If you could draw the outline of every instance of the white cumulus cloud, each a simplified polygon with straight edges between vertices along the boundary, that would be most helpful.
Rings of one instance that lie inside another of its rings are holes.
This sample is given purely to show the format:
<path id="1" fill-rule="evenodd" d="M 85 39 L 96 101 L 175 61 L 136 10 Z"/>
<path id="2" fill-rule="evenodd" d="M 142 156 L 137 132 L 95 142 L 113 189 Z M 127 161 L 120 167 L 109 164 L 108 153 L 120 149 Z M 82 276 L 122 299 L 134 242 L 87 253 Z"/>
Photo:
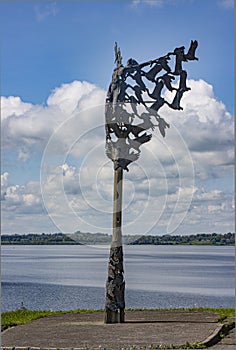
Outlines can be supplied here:
<path id="1" fill-rule="evenodd" d="M 86 82 L 80 82 L 76 81 L 69 84 L 62 84 L 61 87 L 55 89 L 48 99 L 46 106 L 34 105 L 24 102 L 18 97 L 2 97 L 1 100 L 3 110 L 2 127 L 2 136 L 3 146 L 5 150 L 17 150 L 19 158 L 24 160 L 29 158 L 34 148 L 42 151 L 50 137 L 61 124 L 73 115 L 73 113 L 78 113 L 84 109 L 93 107 L 99 104 L 104 104 L 105 92 L 94 85 Z M 77 130 L 67 130 L 68 133 L 62 135 L 63 139 L 59 140 L 61 146 L 68 143 L 72 132 L 76 134 Z M 87 120 L 78 120 L 77 128 L 81 129 L 83 125 L 88 125 L 92 126 L 94 121 L 89 115 Z"/>
<path id="2" fill-rule="evenodd" d="M 94 85 L 87 82 L 74 81 L 57 87 L 48 98 L 46 107 L 23 102 L 19 97 L 2 97 L 3 116 L 2 121 L 2 145 L 4 153 L 18 152 L 19 163 L 24 160 L 42 156 L 41 183 L 44 196 L 43 200 L 39 182 L 29 182 L 24 185 L 7 183 L 10 177 L 8 169 L 2 176 L 2 192 L 3 210 L 6 226 L 11 220 L 10 213 L 17 213 L 17 219 L 25 222 L 27 214 L 37 225 L 44 227 L 53 227 L 43 221 L 43 201 L 54 223 L 65 232 L 72 232 L 78 229 L 94 232 L 103 231 L 110 231 L 112 207 L 113 173 L 111 161 L 105 155 L 104 107 L 105 91 Z M 217 226 L 228 230 L 232 225 L 232 193 L 225 193 L 223 188 L 207 189 L 207 183 L 202 191 L 197 181 L 202 181 L 201 186 L 207 181 L 221 178 L 223 185 L 225 177 L 233 176 L 233 158 L 234 150 L 233 119 L 223 103 L 217 100 L 211 85 L 202 80 L 197 81 L 189 80 L 187 84 L 192 89 L 185 93 L 182 100 L 183 111 L 175 111 L 163 106 L 158 113 L 171 125 L 164 140 L 156 129 L 151 141 L 143 146 L 139 160 L 131 165 L 129 174 L 125 174 L 124 187 L 124 224 L 127 233 L 143 233 L 136 231 L 165 233 L 169 226 L 170 232 L 178 227 L 198 231 L 197 223 L 205 225 L 209 231 Z"/>

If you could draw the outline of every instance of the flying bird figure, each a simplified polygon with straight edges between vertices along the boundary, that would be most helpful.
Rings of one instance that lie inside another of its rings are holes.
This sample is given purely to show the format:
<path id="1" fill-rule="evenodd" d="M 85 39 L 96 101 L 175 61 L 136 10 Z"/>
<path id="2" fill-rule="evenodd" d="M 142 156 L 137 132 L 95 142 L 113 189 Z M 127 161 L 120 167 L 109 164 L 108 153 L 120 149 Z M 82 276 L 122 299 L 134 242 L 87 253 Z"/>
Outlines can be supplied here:
<path id="1" fill-rule="evenodd" d="M 142 79 L 142 75 L 143 75 L 141 70 L 136 70 L 138 71 L 134 74 L 128 74 L 128 76 L 129 76 L 134 80 L 135 80 L 137 84 L 138 84 L 141 89 L 141 90 L 146 91 L 146 87 Z"/>
<path id="2" fill-rule="evenodd" d="M 158 122 L 158 127 L 160 132 L 163 137 L 165 137 L 165 130 L 166 128 L 170 128 L 170 126 L 163 118 L 159 117 Z"/>
<path id="3" fill-rule="evenodd" d="M 141 152 L 140 149 L 140 147 L 142 144 L 150 141 L 152 137 L 152 135 L 148 135 L 146 132 L 145 134 L 141 136 L 134 139 L 130 139 L 128 140 L 130 144 L 130 146 L 136 150 L 136 151 Z"/>
<path id="4" fill-rule="evenodd" d="M 162 67 L 160 63 L 156 63 L 149 71 L 145 73 L 145 77 L 149 80 L 154 82 L 155 80 L 156 75 L 162 70 Z"/>
<path id="5" fill-rule="evenodd" d="M 177 89 L 176 94 L 172 102 L 173 103 L 170 103 L 166 102 L 169 107 L 176 110 L 183 110 L 183 109 L 180 105 L 180 101 L 183 95 L 183 91 L 182 90 L 178 90 Z"/>
<path id="6" fill-rule="evenodd" d="M 135 86 L 131 88 L 134 90 L 136 98 L 137 98 L 138 102 L 138 103 L 142 103 L 145 107 L 146 106 L 144 101 L 142 97 L 142 90 L 140 86 L 136 85 Z"/>
<path id="7" fill-rule="evenodd" d="M 185 59 L 190 60 L 198 60 L 197 56 L 196 58 L 195 56 L 195 52 L 198 46 L 198 42 L 196 40 L 192 41 L 194 40 L 191 40 L 191 43 L 187 53 L 185 56 Z"/>
<path id="8" fill-rule="evenodd" d="M 159 100 L 155 101 L 150 107 L 150 109 L 152 109 L 156 111 L 158 111 L 164 104 L 166 102 L 164 98 L 160 97 Z"/>
<path id="9" fill-rule="evenodd" d="M 186 57 L 185 59 L 184 51 L 185 47 L 183 45 L 182 47 L 176 48 L 173 53 L 176 57 L 175 68 L 174 72 L 171 73 L 175 75 L 180 75 L 182 71 L 182 61 L 187 61 Z"/>
<path id="10" fill-rule="evenodd" d="M 187 73 L 184 69 L 180 74 L 179 89 L 183 91 L 187 91 L 192 89 L 188 87 L 187 87 L 186 83 L 187 77 Z"/>
<path id="11" fill-rule="evenodd" d="M 164 74 L 161 78 L 163 81 L 167 89 L 172 92 L 173 90 L 177 90 L 177 89 L 172 87 L 171 82 L 173 80 L 175 80 L 175 77 L 166 73 L 167 74 Z"/>
<path id="12" fill-rule="evenodd" d="M 165 137 L 166 131 L 170 126 L 158 113 L 159 109 L 165 104 L 169 107 L 175 110 L 180 110 L 184 109 L 180 105 L 183 94 L 190 89 L 187 85 L 187 72 L 181 67 L 184 63 L 190 60 L 198 60 L 195 54 L 199 42 L 192 39 L 186 54 L 184 46 L 178 47 L 164 56 L 145 62 L 139 63 L 132 58 L 128 59 L 127 64 L 123 67 L 120 49 L 115 42 L 115 57 L 116 67 L 113 72 L 111 82 L 107 93 L 105 113 L 106 122 L 105 126 L 106 130 L 106 154 L 114 163 L 114 169 L 121 168 L 128 171 L 128 165 L 139 158 L 141 145 L 151 140 L 152 135 L 148 134 L 148 131 L 153 130 L 157 127 L 162 137 Z M 165 95 L 166 90 L 171 92 L 175 91 L 172 102 L 167 101 Z M 178 76 L 177 86 L 173 87 L 175 80 Z M 170 60 L 173 65 L 168 65 Z M 140 123 L 137 119 L 141 119 Z"/>

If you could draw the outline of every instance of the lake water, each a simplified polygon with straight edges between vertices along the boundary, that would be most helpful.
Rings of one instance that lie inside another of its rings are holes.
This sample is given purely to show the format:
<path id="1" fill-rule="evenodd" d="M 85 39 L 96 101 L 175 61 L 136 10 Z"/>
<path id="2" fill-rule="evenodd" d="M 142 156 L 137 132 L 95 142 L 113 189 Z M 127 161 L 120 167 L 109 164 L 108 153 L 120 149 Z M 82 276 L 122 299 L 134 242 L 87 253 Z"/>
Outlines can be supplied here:
<path id="1" fill-rule="evenodd" d="M 235 252 L 234 247 L 228 246 L 147 246 L 124 246 L 124 261 L 126 288 L 126 308 L 150 308 L 201 307 L 234 307 L 235 303 L 234 298 L 235 283 L 234 264 L 234 258 Z M 46 246 L 2 246 L 2 311 L 14 310 L 20 308 L 22 301 L 26 308 L 38 310 L 64 310 L 93 308 L 97 309 L 104 308 L 105 296 L 105 288 L 109 251 L 109 246 Z"/>

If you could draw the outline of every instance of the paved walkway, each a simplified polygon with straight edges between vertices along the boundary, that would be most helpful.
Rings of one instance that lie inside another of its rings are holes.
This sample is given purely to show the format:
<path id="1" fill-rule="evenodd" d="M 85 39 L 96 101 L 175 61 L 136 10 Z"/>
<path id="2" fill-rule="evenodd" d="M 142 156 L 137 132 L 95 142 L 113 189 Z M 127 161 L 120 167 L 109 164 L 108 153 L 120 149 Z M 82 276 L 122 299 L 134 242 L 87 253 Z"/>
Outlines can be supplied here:
<path id="1" fill-rule="evenodd" d="M 50 316 L 33 321 L 27 324 L 11 328 L 2 333 L 2 349 L 15 349 L 22 348 L 53 349 L 96 349 L 115 350 L 126 349 L 134 346 L 138 349 L 152 345 L 182 345 L 188 342 L 191 344 L 205 341 L 206 346 L 212 345 L 212 340 L 216 339 L 216 335 L 220 332 L 221 325 L 215 322 L 219 315 L 208 312 L 195 312 L 175 310 L 166 311 L 160 310 L 155 310 L 151 311 L 145 310 L 143 311 L 126 311 L 126 322 L 122 324 L 103 324 L 104 314 L 100 312 L 81 314 L 72 314 L 56 315 Z M 225 349 L 230 350 L 232 348 L 214 347 L 212 349 Z M 231 344 L 233 341 L 231 337 Z"/>

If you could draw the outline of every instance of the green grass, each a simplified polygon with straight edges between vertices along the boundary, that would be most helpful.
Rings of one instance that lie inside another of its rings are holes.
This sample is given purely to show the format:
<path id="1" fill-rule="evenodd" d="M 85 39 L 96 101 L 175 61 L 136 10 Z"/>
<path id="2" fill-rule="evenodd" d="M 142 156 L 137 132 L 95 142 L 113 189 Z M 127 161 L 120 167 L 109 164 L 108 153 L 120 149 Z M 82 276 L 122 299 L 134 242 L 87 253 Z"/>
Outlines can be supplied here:
<path id="1" fill-rule="evenodd" d="M 235 317 L 235 309 L 233 308 L 190 308 L 189 311 L 207 311 L 216 313 L 220 315 L 220 317 L 215 321 L 218 322 L 223 322 L 226 318 L 231 317 Z"/>
<path id="2" fill-rule="evenodd" d="M 47 310 L 43 311 L 25 310 L 19 310 L 6 312 L 2 313 L 1 322 L 2 320 L 2 330 L 6 329 L 10 327 L 19 325 L 27 323 L 40 318 L 52 315 L 60 314 L 77 313 L 82 313 L 93 312 L 104 311 L 102 310 L 87 309 L 83 310 L 59 311 L 51 311 Z M 228 317 L 235 317 L 235 310 L 232 308 L 189 308 L 181 309 L 167 309 L 170 310 L 176 310 L 197 311 L 195 312 L 202 311 L 206 311 L 213 312 L 219 315 L 215 322 L 222 322 Z M 157 309 L 160 310 L 168 310 L 166 309 Z M 144 309 L 138 309 L 141 310 L 146 310 Z M 153 308 L 149 310 L 154 310 Z"/>
<path id="3" fill-rule="evenodd" d="M 27 323 L 40 318 L 52 315 L 60 314 L 77 313 L 82 313 L 93 312 L 102 311 L 100 310 L 81 310 L 59 311 L 51 311 L 47 310 L 43 311 L 31 310 L 23 310 L 19 310 L 11 311 L 2 313 L 1 318 L 1 329 L 3 330 L 13 326 L 15 326 Z"/>

